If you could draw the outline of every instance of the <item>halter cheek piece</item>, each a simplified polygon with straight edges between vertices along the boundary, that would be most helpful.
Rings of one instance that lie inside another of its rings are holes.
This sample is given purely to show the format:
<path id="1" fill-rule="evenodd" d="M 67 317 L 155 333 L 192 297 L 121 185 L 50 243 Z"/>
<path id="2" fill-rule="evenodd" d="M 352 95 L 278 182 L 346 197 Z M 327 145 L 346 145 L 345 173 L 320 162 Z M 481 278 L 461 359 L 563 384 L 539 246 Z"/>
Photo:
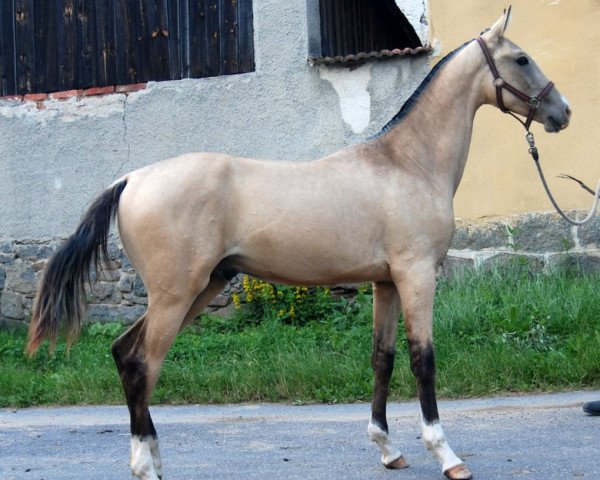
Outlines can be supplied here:
<path id="1" fill-rule="evenodd" d="M 529 129 L 535 114 L 540 105 L 541 100 L 553 89 L 554 84 L 551 80 L 537 95 L 529 96 L 522 92 L 504 80 L 504 79 L 499 73 L 492 56 L 487 46 L 481 37 L 477 37 L 476 40 L 481 48 L 493 76 L 493 84 L 496 89 L 496 96 L 498 106 L 502 112 L 510 114 L 520 122 L 525 128 L 529 134 Z M 502 89 L 506 89 L 518 98 L 529 105 L 529 111 L 525 121 L 523 121 L 505 107 L 503 100 Z"/>

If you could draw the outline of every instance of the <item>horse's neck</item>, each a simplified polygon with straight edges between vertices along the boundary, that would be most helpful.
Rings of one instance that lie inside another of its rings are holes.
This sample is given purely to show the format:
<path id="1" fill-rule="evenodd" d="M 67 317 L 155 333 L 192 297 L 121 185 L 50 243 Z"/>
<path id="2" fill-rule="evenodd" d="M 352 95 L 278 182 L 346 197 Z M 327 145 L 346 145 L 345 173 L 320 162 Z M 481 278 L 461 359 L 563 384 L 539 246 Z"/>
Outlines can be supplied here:
<path id="1" fill-rule="evenodd" d="M 388 132 L 383 138 L 390 144 L 395 160 L 408 169 L 414 168 L 419 174 L 428 176 L 438 189 L 444 190 L 453 196 L 462 177 L 470 145 L 475 112 L 484 102 L 484 96 L 480 87 L 482 79 L 482 61 L 472 49 L 474 42 L 465 47 L 441 69 L 433 79 L 427 89 L 423 92 L 406 118 Z"/>

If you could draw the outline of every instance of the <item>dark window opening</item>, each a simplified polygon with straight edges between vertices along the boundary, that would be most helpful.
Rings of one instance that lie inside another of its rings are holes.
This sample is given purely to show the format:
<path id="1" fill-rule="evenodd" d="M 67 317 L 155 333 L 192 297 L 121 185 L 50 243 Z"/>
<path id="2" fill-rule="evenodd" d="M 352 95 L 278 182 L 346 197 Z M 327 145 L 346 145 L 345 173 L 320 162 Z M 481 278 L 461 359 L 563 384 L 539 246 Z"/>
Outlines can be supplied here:
<path id="1" fill-rule="evenodd" d="M 319 0 L 318 11 L 320 19 L 320 40 L 312 43 L 310 60 L 314 63 L 352 63 L 374 57 L 379 58 L 400 55 L 414 54 L 429 51 L 429 47 L 424 47 L 414 29 L 393 0 Z"/>
<path id="2" fill-rule="evenodd" d="M 0 2 L 0 96 L 40 93 L 187 78 L 197 78 L 254 71 L 253 18 L 251 0 L 15 0 Z"/>

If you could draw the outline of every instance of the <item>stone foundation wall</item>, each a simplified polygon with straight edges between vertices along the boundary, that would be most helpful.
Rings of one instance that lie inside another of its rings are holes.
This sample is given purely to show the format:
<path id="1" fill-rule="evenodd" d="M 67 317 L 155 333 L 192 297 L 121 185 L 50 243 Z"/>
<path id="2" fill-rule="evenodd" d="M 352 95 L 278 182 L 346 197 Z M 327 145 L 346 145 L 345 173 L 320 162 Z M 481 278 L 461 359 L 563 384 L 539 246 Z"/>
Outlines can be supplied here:
<path id="1" fill-rule="evenodd" d="M 600 219 L 596 218 L 585 227 L 571 227 L 554 213 L 531 213 L 491 219 L 475 223 L 458 221 L 453 243 L 442 269 L 446 275 L 465 269 L 480 268 L 518 256 L 525 258 L 535 268 L 545 270 L 568 263 L 576 263 L 586 271 L 600 269 Z M 36 285 L 48 259 L 61 243 L 62 239 L 40 240 L 0 240 L 0 326 L 24 325 L 30 317 Z M 113 236 L 110 243 L 110 261 L 112 270 L 96 280 L 92 288 L 87 291 L 89 306 L 87 313 L 88 321 L 103 322 L 118 320 L 131 323 L 146 310 L 147 294 L 143 283 L 125 254 L 117 238 Z M 238 278 L 215 298 L 207 310 L 226 315 L 233 310 L 229 293 L 240 288 Z"/>
<path id="2" fill-rule="evenodd" d="M 532 266 L 541 270 L 547 270 L 557 267 L 576 264 L 584 271 L 600 270 L 600 217 L 596 217 L 584 227 L 574 227 L 563 220 L 555 213 L 528 213 L 499 218 L 487 219 L 476 223 L 457 220 L 457 226 L 452 245 L 443 266 L 444 273 L 448 274 L 462 268 L 480 268 L 518 256 L 529 262 Z M 574 211 L 568 213 L 570 218 L 583 218 L 584 214 Z"/>

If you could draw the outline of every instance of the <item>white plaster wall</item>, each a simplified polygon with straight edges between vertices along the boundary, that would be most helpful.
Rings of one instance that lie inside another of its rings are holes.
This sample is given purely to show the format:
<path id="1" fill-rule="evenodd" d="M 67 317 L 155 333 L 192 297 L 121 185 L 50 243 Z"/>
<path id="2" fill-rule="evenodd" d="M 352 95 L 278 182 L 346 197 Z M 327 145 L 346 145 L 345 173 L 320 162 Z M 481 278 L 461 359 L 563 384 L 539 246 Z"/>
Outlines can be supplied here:
<path id="1" fill-rule="evenodd" d="M 349 125 L 353 133 L 358 134 L 362 133 L 368 126 L 370 122 L 371 104 L 368 88 L 371 78 L 371 73 L 372 63 L 369 62 L 353 70 L 342 67 L 318 66 L 320 77 L 326 80 L 331 84 L 339 98 L 340 108 L 342 118 L 347 125 Z"/>
<path id="2" fill-rule="evenodd" d="M 310 67 L 307 62 L 306 0 L 254 0 L 254 16 L 256 72 L 239 75 L 148 84 L 148 89 L 133 94 L 46 102 L 44 110 L 38 110 L 33 103 L 0 102 L 0 239 L 45 239 L 65 236 L 73 230 L 81 214 L 99 192 L 124 173 L 164 158 L 189 151 L 219 151 L 255 157 L 292 160 L 317 158 L 377 132 L 398 110 L 428 71 L 428 58 L 424 56 L 373 61 L 355 70 L 338 67 Z M 403 0 L 398 3 L 412 22 L 426 18 L 426 3 L 421 0 Z"/>
<path id="3" fill-rule="evenodd" d="M 412 26 L 419 37 L 423 45 L 429 44 L 429 7 L 428 0 L 395 0 L 396 5 L 398 6 Z"/>

